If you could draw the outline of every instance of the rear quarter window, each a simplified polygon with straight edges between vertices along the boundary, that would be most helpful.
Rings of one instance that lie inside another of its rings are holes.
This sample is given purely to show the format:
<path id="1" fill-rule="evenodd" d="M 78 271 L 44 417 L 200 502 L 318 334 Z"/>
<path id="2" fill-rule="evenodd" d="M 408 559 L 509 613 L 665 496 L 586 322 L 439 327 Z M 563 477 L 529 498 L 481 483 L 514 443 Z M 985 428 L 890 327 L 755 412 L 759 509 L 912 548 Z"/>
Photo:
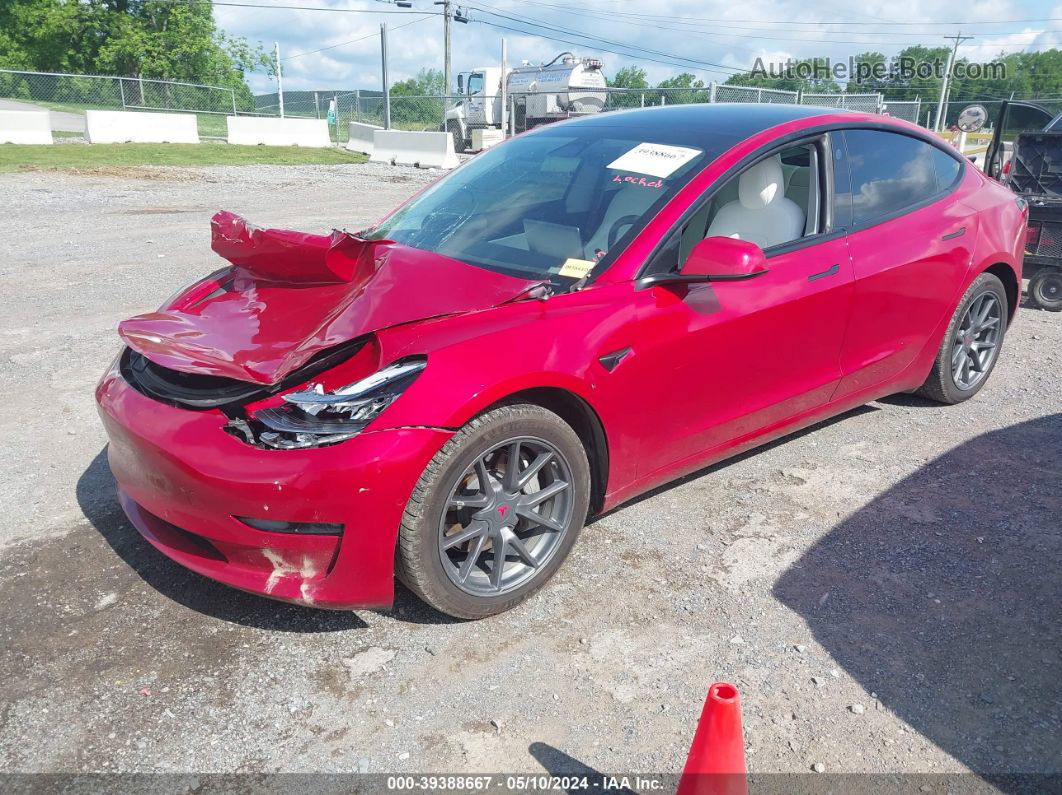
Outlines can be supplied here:
<path id="1" fill-rule="evenodd" d="M 938 190 L 943 191 L 947 190 L 954 185 L 958 178 L 961 170 L 961 165 L 957 160 L 941 150 L 933 148 L 933 159 L 937 182 Z"/>

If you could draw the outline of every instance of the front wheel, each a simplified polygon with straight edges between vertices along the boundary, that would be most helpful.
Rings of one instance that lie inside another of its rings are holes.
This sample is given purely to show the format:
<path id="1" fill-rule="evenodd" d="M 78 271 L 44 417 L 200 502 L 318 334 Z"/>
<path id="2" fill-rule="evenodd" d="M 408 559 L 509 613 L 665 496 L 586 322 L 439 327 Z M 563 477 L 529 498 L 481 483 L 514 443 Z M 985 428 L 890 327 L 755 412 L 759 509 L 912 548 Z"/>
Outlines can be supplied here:
<path id="1" fill-rule="evenodd" d="M 396 574 L 403 583 L 434 608 L 457 618 L 471 619 L 487 617 L 512 608 L 539 590 L 561 566 L 585 521 L 589 504 L 590 478 L 586 451 L 574 430 L 556 414 L 533 404 L 513 404 L 499 407 L 471 420 L 442 447 L 426 468 L 413 491 L 403 517 L 396 554 Z"/>
<path id="2" fill-rule="evenodd" d="M 447 130 L 450 134 L 452 138 L 455 152 L 459 154 L 466 151 L 465 139 L 462 136 L 459 124 L 452 122 L 447 122 Z"/>
<path id="3" fill-rule="evenodd" d="M 1062 311 L 1062 269 L 1043 267 L 1031 277 L 1029 284 L 1028 293 L 1032 303 L 1045 310 L 1056 312 Z"/>
<path id="4" fill-rule="evenodd" d="M 990 273 L 982 273 L 970 286 L 960 301 L 949 324 L 929 377 L 917 392 L 923 396 L 947 404 L 955 404 L 969 399 L 983 387 L 996 364 L 1008 321 L 1008 303 L 1005 289 L 999 278 Z"/>

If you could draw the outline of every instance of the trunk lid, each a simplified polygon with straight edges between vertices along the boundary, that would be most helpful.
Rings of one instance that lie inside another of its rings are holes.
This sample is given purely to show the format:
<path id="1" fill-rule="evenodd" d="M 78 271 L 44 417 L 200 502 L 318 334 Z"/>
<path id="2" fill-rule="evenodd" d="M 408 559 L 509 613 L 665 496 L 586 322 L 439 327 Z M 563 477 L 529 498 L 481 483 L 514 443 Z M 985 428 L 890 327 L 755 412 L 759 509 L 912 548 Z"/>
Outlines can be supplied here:
<path id="1" fill-rule="evenodd" d="M 1016 193 L 1033 198 L 1040 198 L 1053 202 L 1062 202 L 1062 131 L 1058 132 L 1025 132 L 1017 135 L 1013 145 L 1012 165 L 1007 176 L 1007 186 Z"/>

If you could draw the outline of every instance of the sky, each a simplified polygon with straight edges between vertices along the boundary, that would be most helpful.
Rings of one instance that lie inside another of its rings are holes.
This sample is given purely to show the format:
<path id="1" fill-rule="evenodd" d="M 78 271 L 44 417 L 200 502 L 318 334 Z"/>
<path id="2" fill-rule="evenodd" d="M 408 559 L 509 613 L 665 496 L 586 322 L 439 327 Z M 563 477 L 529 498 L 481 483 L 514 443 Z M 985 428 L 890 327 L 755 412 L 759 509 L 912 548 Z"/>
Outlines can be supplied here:
<path id="1" fill-rule="evenodd" d="M 453 25 L 453 73 L 500 62 L 502 37 L 507 40 L 510 64 L 547 62 L 564 49 L 603 60 L 607 76 L 628 65 L 644 67 L 652 84 L 686 70 L 709 82 L 752 68 L 757 56 L 770 63 L 819 55 L 841 60 L 870 49 L 892 56 L 908 45 L 951 46 L 943 37 L 960 33 L 975 37 L 961 46 L 959 54 L 972 60 L 989 61 L 1001 51 L 1062 49 L 1062 2 L 1037 0 L 743 0 L 542 0 L 472 0 L 458 4 L 472 21 Z M 443 20 L 432 0 L 413 0 L 413 9 L 400 9 L 388 0 L 227 0 L 253 3 L 256 7 L 215 4 L 215 17 L 224 32 L 267 46 L 280 43 L 285 90 L 380 89 L 381 83 L 379 24 L 388 24 L 389 73 L 393 83 L 415 75 L 422 67 L 443 69 Z M 263 72 L 248 78 L 255 94 L 276 91 L 275 80 Z M 287 5 L 283 10 L 256 6 Z"/>

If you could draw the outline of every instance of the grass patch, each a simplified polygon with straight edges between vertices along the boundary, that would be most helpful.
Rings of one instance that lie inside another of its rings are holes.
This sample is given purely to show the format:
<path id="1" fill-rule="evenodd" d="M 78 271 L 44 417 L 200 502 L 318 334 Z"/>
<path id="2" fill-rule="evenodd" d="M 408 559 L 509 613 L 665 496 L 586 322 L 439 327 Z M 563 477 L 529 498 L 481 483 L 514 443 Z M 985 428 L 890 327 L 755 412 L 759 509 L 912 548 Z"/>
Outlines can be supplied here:
<path id="1" fill-rule="evenodd" d="M 196 144 L 104 144 L 82 145 L 0 145 L 0 172 L 31 170 L 64 170 L 83 171 L 97 169 L 155 166 L 271 165 L 349 164 L 364 163 L 366 156 L 339 149 L 284 147 L 243 146 L 215 143 Z"/>

